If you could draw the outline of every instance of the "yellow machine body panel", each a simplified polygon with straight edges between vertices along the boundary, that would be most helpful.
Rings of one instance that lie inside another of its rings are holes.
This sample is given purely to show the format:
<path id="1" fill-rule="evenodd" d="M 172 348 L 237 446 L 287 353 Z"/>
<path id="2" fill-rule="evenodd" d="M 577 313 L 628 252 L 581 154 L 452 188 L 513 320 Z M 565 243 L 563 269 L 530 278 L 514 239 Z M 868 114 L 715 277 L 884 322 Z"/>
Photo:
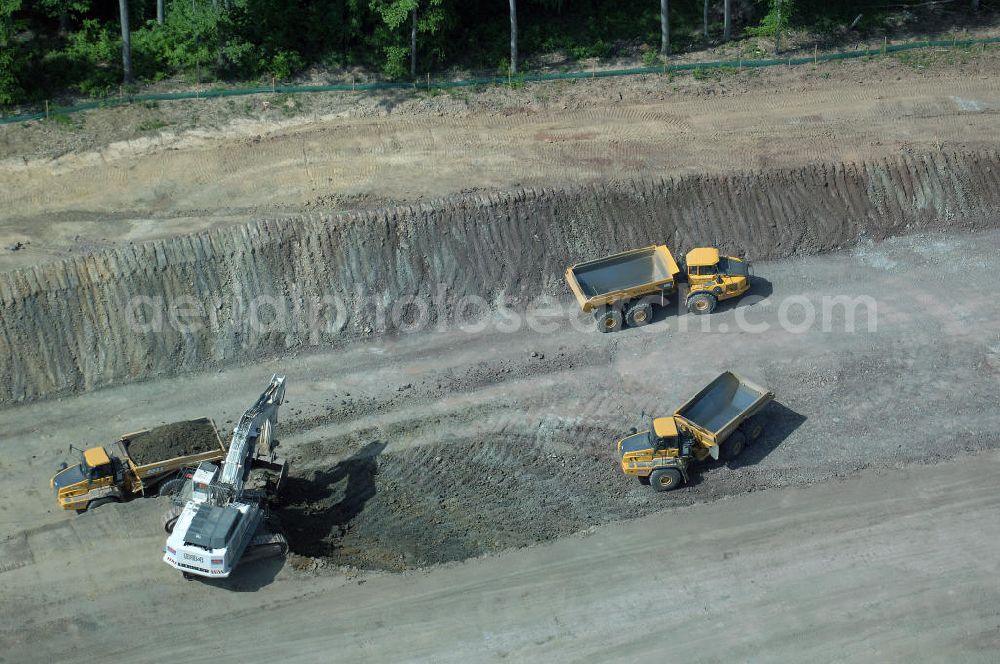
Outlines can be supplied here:
<path id="1" fill-rule="evenodd" d="M 55 490 L 60 507 L 67 510 L 74 509 L 81 510 L 86 508 L 95 493 L 113 487 L 115 482 L 114 471 L 110 457 L 104 447 L 94 447 L 86 450 L 81 454 L 81 461 L 77 466 L 69 467 L 56 474 L 50 481 L 50 486 Z"/>
<path id="2" fill-rule="evenodd" d="M 661 417 L 653 419 L 653 430 L 656 436 L 660 438 L 671 438 L 676 437 L 678 432 L 677 425 L 673 417 Z"/>
<path id="3" fill-rule="evenodd" d="M 686 257 L 687 279 L 690 286 L 689 296 L 701 292 L 710 293 L 719 301 L 741 296 L 750 289 L 749 268 L 745 261 L 736 257 L 720 255 L 717 248 L 698 248 L 689 252 Z"/>
<path id="4" fill-rule="evenodd" d="M 705 247 L 692 249 L 686 256 L 686 262 L 689 267 L 694 266 L 700 267 L 703 266 L 711 266 L 715 265 L 719 262 L 720 254 L 718 248 Z"/>
<path id="5" fill-rule="evenodd" d="M 110 463 L 110 458 L 106 451 L 103 447 L 94 447 L 84 451 L 84 459 L 90 467 L 98 467 Z"/>

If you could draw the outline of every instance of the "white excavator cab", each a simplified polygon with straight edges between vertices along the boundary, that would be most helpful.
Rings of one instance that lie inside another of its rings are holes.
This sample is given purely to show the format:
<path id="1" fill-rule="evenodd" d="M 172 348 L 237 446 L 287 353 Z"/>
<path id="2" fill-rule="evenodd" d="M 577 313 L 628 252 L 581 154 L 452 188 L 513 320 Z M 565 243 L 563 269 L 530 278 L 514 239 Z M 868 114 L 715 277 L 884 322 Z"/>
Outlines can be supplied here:
<path id="1" fill-rule="evenodd" d="M 220 468 L 216 465 L 208 462 L 201 462 L 192 477 L 192 489 L 191 500 L 195 502 L 206 502 L 210 500 L 211 487 L 217 476 Z"/>

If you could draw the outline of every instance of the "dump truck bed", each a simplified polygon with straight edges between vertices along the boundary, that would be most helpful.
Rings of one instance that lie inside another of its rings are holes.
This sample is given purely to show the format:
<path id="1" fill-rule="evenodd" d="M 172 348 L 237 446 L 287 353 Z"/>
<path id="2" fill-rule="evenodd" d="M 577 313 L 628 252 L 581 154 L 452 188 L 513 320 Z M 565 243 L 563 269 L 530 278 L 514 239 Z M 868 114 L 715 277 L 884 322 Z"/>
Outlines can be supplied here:
<path id="1" fill-rule="evenodd" d="M 150 478 L 188 466 L 193 466 L 203 461 L 217 461 L 225 457 L 226 449 L 213 420 L 207 417 L 169 424 L 125 435 L 116 444 L 125 454 L 139 479 Z"/>
<path id="2" fill-rule="evenodd" d="M 763 408 L 773 397 L 773 393 L 732 372 L 724 372 L 675 411 L 675 418 L 684 426 L 715 444 L 721 443 L 745 420 Z"/>
<path id="3" fill-rule="evenodd" d="M 648 247 L 619 253 L 599 259 L 576 264 L 566 270 L 566 281 L 585 312 L 622 299 L 629 299 L 664 290 L 666 286 L 672 290 L 680 270 L 666 245 L 653 245 Z"/>

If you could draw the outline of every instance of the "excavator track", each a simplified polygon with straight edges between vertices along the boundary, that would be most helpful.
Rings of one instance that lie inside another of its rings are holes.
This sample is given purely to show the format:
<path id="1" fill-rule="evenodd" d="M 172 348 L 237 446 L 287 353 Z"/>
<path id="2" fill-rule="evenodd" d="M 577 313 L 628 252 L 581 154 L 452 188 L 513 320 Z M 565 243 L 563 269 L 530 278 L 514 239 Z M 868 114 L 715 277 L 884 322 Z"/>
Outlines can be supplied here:
<path id="1" fill-rule="evenodd" d="M 241 560 L 241 563 L 250 561 L 276 557 L 284 557 L 289 552 L 289 545 L 285 536 L 279 533 L 272 533 L 269 532 L 256 536 L 248 546 Z"/>
<path id="2" fill-rule="evenodd" d="M 177 520 L 183 510 L 183 506 L 177 506 L 173 506 L 162 515 L 161 520 L 164 530 L 168 534 L 172 533 Z"/>

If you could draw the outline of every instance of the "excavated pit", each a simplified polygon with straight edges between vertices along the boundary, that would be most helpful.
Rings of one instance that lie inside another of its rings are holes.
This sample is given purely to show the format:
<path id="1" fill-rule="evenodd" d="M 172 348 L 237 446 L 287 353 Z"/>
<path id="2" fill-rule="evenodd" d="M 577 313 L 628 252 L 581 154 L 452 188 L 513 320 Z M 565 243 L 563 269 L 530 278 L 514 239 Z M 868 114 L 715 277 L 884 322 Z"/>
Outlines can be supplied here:
<path id="1" fill-rule="evenodd" d="M 274 511 L 296 556 L 340 565 L 396 571 L 461 560 L 552 540 L 598 525 L 652 513 L 665 507 L 663 501 L 651 500 L 649 487 L 623 479 L 609 452 L 608 442 L 621 432 L 581 422 L 546 421 L 537 429 L 527 420 L 519 426 L 508 423 L 476 436 L 443 435 L 441 442 L 393 451 L 382 439 L 362 443 L 355 437 L 319 442 L 300 453 Z M 670 505 L 685 505 L 752 488 L 753 481 L 722 462 L 694 468 L 689 489 L 671 495 Z M 768 427 L 764 436 L 747 453 L 748 459 L 768 453 L 802 423 L 803 417 L 778 402 L 766 407 Z M 340 456 L 340 462 L 324 463 L 321 459 Z M 345 447 L 355 451 L 340 454 Z"/>
<path id="2" fill-rule="evenodd" d="M 994 152 L 900 157 L 888 160 L 719 177 L 693 177 L 473 196 L 413 207 L 257 222 L 196 235 L 132 245 L 60 263 L 0 274 L 0 405 L 278 356 L 302 348 L 341 345 L 352 339 L 394 332 L 383 308 L 408 297 L 440 302 L 444 316 L 465 296 L 478 295 L 492 303 L 504 295 L 515 308 L 538 294 L 566 294 L 562 273 L 568 264 L 628 248 L 666 241 L 678 254 L 705 243 L 757 260 L 836 250 L 857 242 L 922 230 L 994 228 L 1000 219 L 1000 154 Z"/>

